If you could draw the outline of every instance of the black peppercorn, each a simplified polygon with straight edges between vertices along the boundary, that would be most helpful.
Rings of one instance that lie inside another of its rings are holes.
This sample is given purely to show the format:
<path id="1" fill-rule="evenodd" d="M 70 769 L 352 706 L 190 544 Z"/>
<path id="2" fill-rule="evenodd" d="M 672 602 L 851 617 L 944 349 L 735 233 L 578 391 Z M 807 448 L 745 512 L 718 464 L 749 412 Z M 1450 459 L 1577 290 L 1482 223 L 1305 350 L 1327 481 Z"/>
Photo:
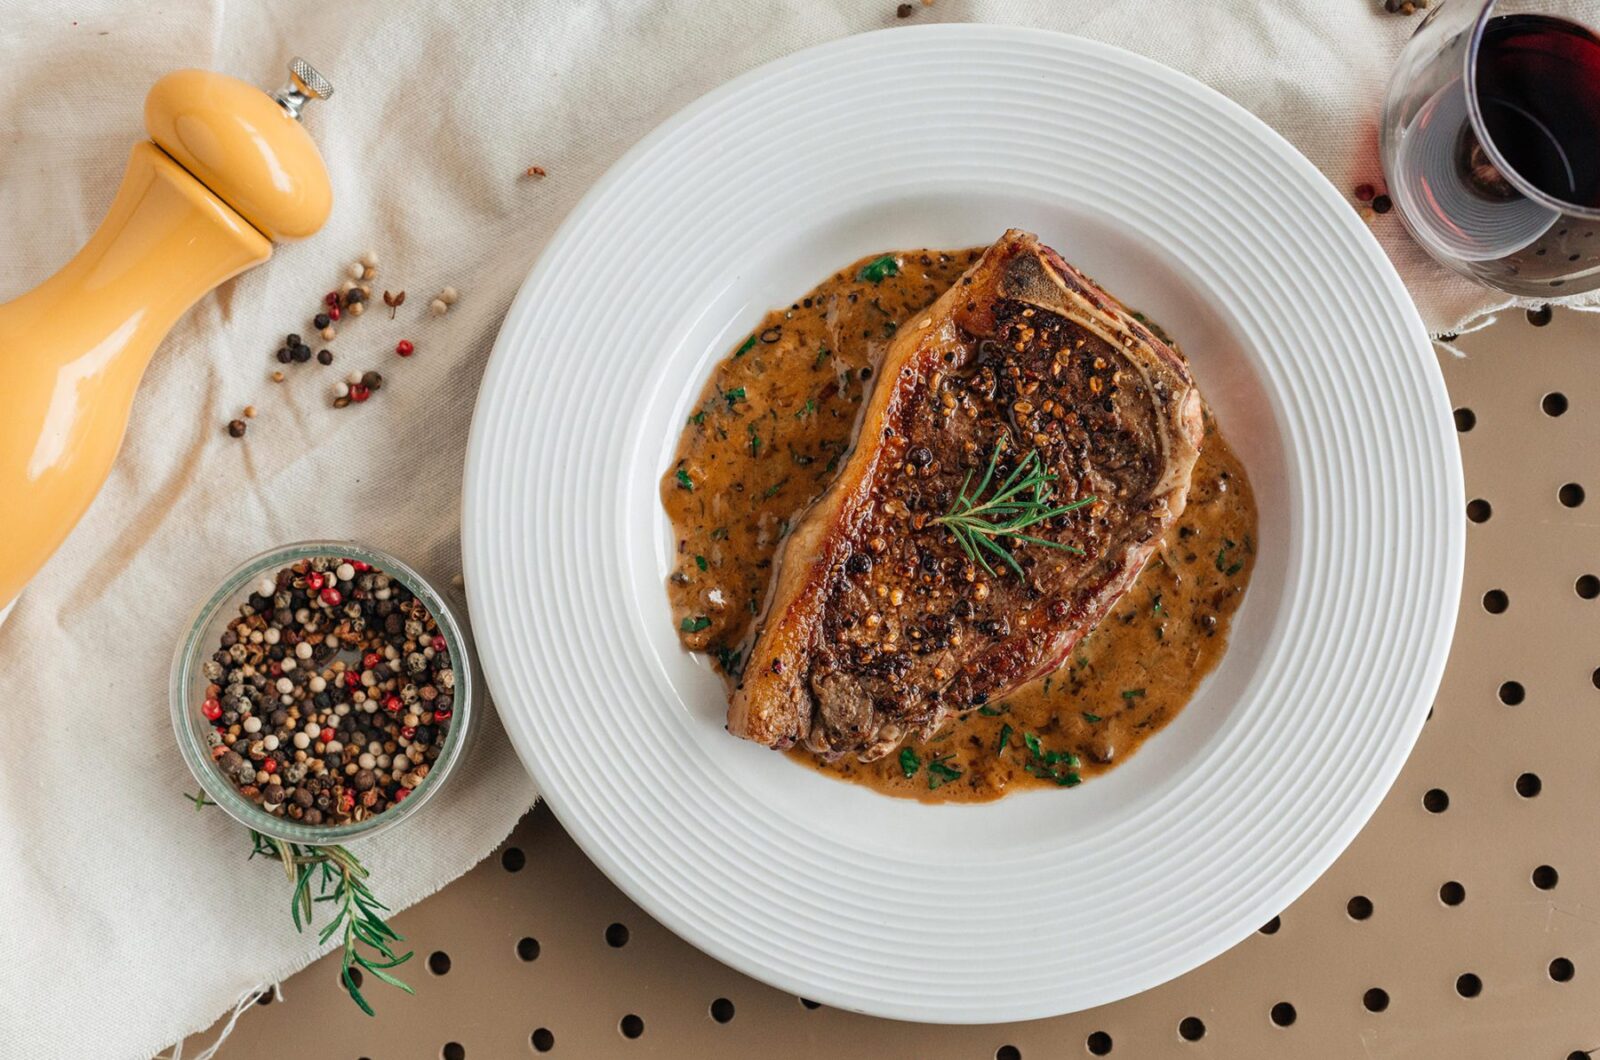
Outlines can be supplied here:
<path id="1" fill-rule="evenodd" d="M 230 436 L 236 438 L 240 438 L 245 435 L 247 428 L 245 421 L 238 419 L 234 419 L 227 424 L 227 431 Z"/>
<path id="2" fill-rule="evenodd" d="M 330 317 L 325 313 L 319 313 L 313 319 L 313 323 L 316 328 L 320 330 L 329 326 L 331 322 Z"/>
<path id="3" fill-rule="evenodd" d="M 334 357 L 331 351 L 327 349 L 323 349 L 317 353 L 317 359 L 320 364 L 326 366 L 332 364 Z"/>
<path id="4" fill-rule="evenodd" d="M 909 3 L 900 3 L 896 9 L 896 17 L 900 19 L 905 19 L 910 17 L 913 12 L 913 6 Z"/>
<path id="5" fill-rule="evenodd" d="M 276 359 L 281 363 L 290 363 L 292 356 L 290 347 L 280 347 L 276 353 Z"/>
<path id="6" fill-rule="evenodd" d="M 864 574 L 871 570 L 872 564 L 870 556 L 863 552 L 855 552 L 848 559 L 846 565 L 848 571 L 853 574 Z"/>

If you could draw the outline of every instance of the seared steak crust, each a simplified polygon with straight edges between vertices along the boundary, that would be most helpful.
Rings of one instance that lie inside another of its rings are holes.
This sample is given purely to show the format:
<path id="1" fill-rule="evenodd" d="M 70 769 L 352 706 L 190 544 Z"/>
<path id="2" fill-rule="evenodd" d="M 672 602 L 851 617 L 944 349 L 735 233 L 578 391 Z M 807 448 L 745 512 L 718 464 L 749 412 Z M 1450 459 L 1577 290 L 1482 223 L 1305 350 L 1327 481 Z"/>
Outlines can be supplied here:
<path id="1" fill-rule="evenodd" d="M 801 742 L 823 756 L 882 757 L 909 735 L 929 736 L 949 718 L 999 698 L 1027 680 L 1056 668 L 1134 580 L 1169 525 L 1181 514 L 1202 435 L 1201 400 L 1183 359 L 1094 284 L 1029 234 L 1010 230 L 930 310 L 903 324 L 882 365 L 853 451 L 839 477 L 807 512 L 785 544 L 766 613 L 729 711 L 730 732 L 778 748 Z M 1095 502 L 1028 528 L 1027 534 L 1079 548 L 1082 553 L 1000 538 L 1024 575 L 990 555 L 992 571 L 973 561 L 938 517 L 947 514 L 971 472 L 975 484 L 998 447 L 997 480 L 1034 452 L 1054 475 L 1052 505 L 1094 496 Z"/>

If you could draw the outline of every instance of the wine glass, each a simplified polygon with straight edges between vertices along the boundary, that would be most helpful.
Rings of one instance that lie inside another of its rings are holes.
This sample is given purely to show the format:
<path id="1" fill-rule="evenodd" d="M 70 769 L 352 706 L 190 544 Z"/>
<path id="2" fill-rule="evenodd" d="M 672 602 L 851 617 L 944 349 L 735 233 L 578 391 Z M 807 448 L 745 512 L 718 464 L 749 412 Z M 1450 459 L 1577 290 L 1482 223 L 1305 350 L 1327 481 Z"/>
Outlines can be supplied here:
<path id="1" fill-rule="evenodd" d="M 1414 239 L 1442 264 L 1514 296 L 1553 297 L 1600 288 L 1600 38 L 1591 27 L 1600 24 L 1600 0 L 1450 0 L 1431 10 L 1402 52 L 1385 100 L 1380 127 L 1380 153 L 1391 196 Z"/>

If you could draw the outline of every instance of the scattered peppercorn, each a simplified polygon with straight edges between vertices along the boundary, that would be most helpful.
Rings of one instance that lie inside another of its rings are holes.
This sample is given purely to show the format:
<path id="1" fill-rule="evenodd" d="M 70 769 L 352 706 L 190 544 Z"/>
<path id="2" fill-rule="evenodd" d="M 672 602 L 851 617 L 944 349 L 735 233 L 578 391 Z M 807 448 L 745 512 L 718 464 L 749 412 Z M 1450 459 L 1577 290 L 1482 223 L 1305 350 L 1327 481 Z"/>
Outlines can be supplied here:
<path id="1" fill-rule="evenodd" d="M 410 357 L 414 352 L 414 345 L 408 340 L 401 339 L 397 344 L 395 349 L 397 354 L 402 357 Z"/>
<path id="2" fill-rule="evenodd" d="M 325 328 L 329 325 L 331 319 L 328 313 L 320 313 L 314 317 L 313 322 L 316 328 L 320 329 Z"/>
<path id="3" fill-rule="evenodd" d="M 530 177 L 536 177 L 541 178 L 547 176 L 547 171 L 542 167 L 536 165 L 528 166 L 525 172 L 525 176 Z"/>
<path id="4" fill-rule="evenodd" d="M 311 824 L 344 824 L 365 820 L 404 800 L 428 776 L 448 740 L 454 704 L 455 677 L 451 656 L 433 615 L 397 578 L 349 559 L 316 556 L 262 577 L 225 630 L 218 649 L 202 666 L 206 684 L 199 710 L 211 728 L 208 738 L 214 763 L 238 790 L 269 813 Z"/>
<path id="5" fill-rule="evenodd" d="M 1361 202 L 1370 202 L 1374 197 L 1376 193 L 1374 186 L 1369 183 L 1364 183 L 1357 186 L 1354 190 L 1354 195 L 1357 200 Z"/>
<path id="6" fill-rule="evenodd" d="M 913 12 L 913 5 L 909 3 L 900 3 L 896 9 L 896 17 L 902 19 L 909 18 Z"/>
<path id="7" fill-rule="evenodd" d="M 234 419 L 229 422 L 227 426 L 227 431 L 230 436 L 236 438 L 240 438 L 244 436 L 247 430 L 247 424 L 241 419 Z"/>
<path id="8" fill-rule="evenodd" d="M 271 373 L 271 378 L 274 383 L 282 383 L 286 377 L 282 371 L 276 370 Z"/>
<path id="9" fill-rule="evenodd" d="M 1383 214 L 1389 212 L 1392 207 L 1392 199 L 1386 194 L 1381 194 L 1374 197 L 1371 204 L 1374 211 L 1379 214 Z"/>
<path id="10" fill-rule="evenodd" d="M 255 406 L 251 405 L 246 405 L 243 410 L 243 416 L 247 419 L 255 418 L 257 411 Z"/>
<path id="11" fill-rule="evenodd" d="M 317 359 L 320 364 L 325 366 L 333 364 L 334 356 L 330 350 L 324 348 L 317 353 Z"/>

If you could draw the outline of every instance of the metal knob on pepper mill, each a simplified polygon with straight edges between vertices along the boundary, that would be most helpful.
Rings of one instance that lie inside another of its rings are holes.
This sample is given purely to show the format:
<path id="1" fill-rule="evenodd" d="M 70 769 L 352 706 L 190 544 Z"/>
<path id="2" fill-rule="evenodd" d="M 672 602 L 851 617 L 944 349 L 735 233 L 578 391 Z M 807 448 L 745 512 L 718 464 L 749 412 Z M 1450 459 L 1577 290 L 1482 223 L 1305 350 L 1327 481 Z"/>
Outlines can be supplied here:
<path id="1" fill-rule="evenodd" d="M 179 70 L 158 80 L 145 100 L 145 123 L 150 140 L 135 145 L 112 207 L 86 245 L 57 274 L 0 308 L 0 513 L 0 619 L 85 513 L 109 473 L 123 437 L 135 390 L 153 353 L 179 317 L 209 290 L 270 257 L 273 243 L 305 238 L 320 229 L 332 209 L 332 188 L 322 157 L 298 119 L 309 101 L 331 97 L 333 86 L 303 59 L 293 60 L 289 85 L 272 94 L 235 78 L 200 70 Z"/>

